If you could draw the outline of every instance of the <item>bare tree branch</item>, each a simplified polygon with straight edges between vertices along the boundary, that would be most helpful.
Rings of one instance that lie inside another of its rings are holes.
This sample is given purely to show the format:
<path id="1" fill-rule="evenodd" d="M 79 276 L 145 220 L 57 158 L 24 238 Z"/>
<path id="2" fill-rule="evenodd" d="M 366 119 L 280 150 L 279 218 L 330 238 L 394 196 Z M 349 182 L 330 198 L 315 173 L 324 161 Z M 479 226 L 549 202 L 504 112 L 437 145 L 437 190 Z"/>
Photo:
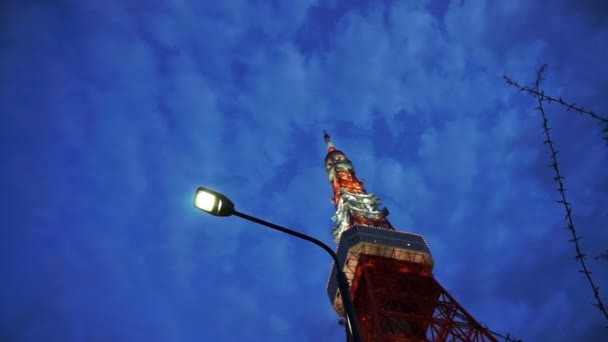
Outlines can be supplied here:
<path id="1" fill-rule="evenodd" d="M 605 116 L 601 116 L 590 110 L 585 109 L 584 107 L 580 107 L 575 104 L 562 99 L 562 97 L 557 98 L 546 95 L 538 88 L 534 85 L 533 87 L 525 86 L 520 85 L 519 83 L 513 80 L 507 75 L 502 75 L 508 85 L 516 87 L 520 92 L 525 92 L 544 101 L 548 103 L 555 102 L 565 107 L 566 107 L 567 111 L 573 110 L 581 114 L 587 115 L 599 121 L 599 125 L 600 124 L 604 126 L 602 133 L 604 134 L 603 138 L 608 145 L 608 120 Z"/>
<path id="2" fill-rule="evenodd" d="M 594 111 L 588 110 L 583 107 L 579 107 L 574 103 L 570 103 L 564 100 L 560 97 L 556 98 L 546 95 L 535 86 L 535 88 L 531 88 L 527 86 L 523 86 L 513 80 L 507 75 L 503 75 L 503 77 L 509 85 L 513 86 L 517 88 L 521 91 L 528 93 L 528 94 L 539 98 L 548 103 L 555 102 L 560 104 L 564 106 L 569 110 L 573 110 L 582 114 L 588 115 L 598 120 L 603 123 L 608 123 L 608 119 L 595 113 Z M 546 63 L 541 69 L 544 71 L 543 67 L 547 67 Z M 542 77 L 540 80 L 542 81 Z"/>
<path id="3" fill-rule="evenodd" d="M 565 218 L 567 222 L 565 229 L 570 231 L 572 237 L 569 241 L 574 244 L 576 252 L 575 258 L 581 266 L 580 272 L 584 274 L 590 285 L 596 302 L 593 305 L 599 309 L 608 322 L 608 309 L 601 299 L 598 286 L 596 286 L 585 261 L 586 254 L 582 252 L 579 241 L 582 239 L 578 234 L 575 227 L 572 212 L 572 207 L 566 196 L 566 189 L 564 185 L 565 178 L 561 175 L 557 157 L 558 152 L 551 137 L 548 119 L 544 109 L 543 102 L 550 102 L 556 100 L 545 95 L 543 90 L 539 87 L 543 78 L 542 76 L 548 64 L 545 64 L 538 70 L 534 88 L 524 87 L 519 85 L 505 76 L 507 83 L 514 85 L 522 91 L 525 91 L 535 96 L 538 101 L 538 105 L 535 109 L 541 113 L 543 122 L 542 126 L 544 130 L 546 139 L 544 143 L 549 146 L 551 157 L 551 164 L 549 165 L 555 172 L 554 180 L 558 185 L 558 189 L 561 199 L 556 202 L 563 204 L 566 213 Z M 586 115 L 587 114 L 603 122 L 608 122 L 608 120 L 597 115 L 590 111 L 568 104 L 560 98 L 557 102 Z"/>
<path id="4" fill-rule="evenodd" d="M 492 334 L 497 337 L 502 338 L 504 342 L 523 342 L 523 340 L 515 338 L 509 333 L 506 335 L 501 334 L 497 332 L 493 331 L 483 324 L 481 322 L 480 324 Z"/>

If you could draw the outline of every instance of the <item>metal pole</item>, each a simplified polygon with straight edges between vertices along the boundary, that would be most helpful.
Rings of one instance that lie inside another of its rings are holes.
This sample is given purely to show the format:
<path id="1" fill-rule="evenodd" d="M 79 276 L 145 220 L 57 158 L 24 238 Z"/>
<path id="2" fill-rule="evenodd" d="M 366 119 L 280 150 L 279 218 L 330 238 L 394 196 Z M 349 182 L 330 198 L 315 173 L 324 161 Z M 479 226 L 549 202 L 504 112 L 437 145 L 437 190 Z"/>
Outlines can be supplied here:
<path id="1" fill-rule="evenodd" d="M 359 324 L 357 319 L 355 307 L 350 294 L 350 289 L 347 277 L 346 276 L 341 267 L 337 261 L 338 260 L 334 259 L 337 271 L 338 282 L 339 288 L 344 306 L 346 314 L 346 323 L 347 331 L 349 330 L 350 334 L 355 342 L 360 342 L 362 341 L 360 333 Z"/>
<path id="2" fill-rule="evenodd" d="M 301 233 L 263 220 L 237 211 L 235 210 L 233 214 L 239 217 L 268 227 L 308 241 L 322 248 L 332 256 L 337 273 L 339 290 L 343 301 L 346 314 L 346 321 L 347 327 L 350 332 L 354 342 L 363 342 L 361 336 L 359 325 L 355 309 L 350 292 L 350 289 L 347 278 L 342 269 L 342 266 L 335 252 L 328 246 L 324 243 L 310 236 Z"/>

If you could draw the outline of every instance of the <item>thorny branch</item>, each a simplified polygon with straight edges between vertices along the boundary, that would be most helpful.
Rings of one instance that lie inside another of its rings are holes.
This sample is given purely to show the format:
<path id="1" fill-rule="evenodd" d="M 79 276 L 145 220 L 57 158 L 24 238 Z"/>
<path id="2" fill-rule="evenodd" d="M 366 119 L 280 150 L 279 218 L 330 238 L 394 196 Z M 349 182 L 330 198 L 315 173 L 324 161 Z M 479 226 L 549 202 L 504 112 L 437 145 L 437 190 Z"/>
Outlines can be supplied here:
<path id="1" fill-rule="evenodd" d="M 519 85 L 519 83 L 513 80 L 507 75 L 502 75 L 508 85 L 516 87 L 520 92 L 525 92 L 537 98 L 542 101 L 546 101 L 549 105 L 551 102 L 555 102 L 565 107 L 566 107 L 567 111 L 573 110 L 581 114 L 587 115 L 599 121 L 600 124 L 604 125 L 603 132 L 605 134 L 604 138 L 608 145 L 608 118 L 601 116 L 590 110 L 585 109 L 584 107 L 580 107 L 573 103 L 568 102 L 562 99 L 562 97 L 557 98 L 546 95 L 538 88 L 536 84 L 532 87 Z M 546 64 L 541 67 L 541 72 L 545 70 Z"/>
<path id="2" fill-rule="evenodd" d="M 579 272 L 583 273 L 587 279 L 592 289 L 596 301 L 593 305 L 597 307 L 603 314 L 608 321 L 608 309 L 601 299 L 598 286 L 596 286 L 585 261 L 586 254 L 582 252 L 579 242 L 581 239 L 576 230 L 573 221 L 571 204 L 567 201 L 566 190 L 564 183 L 565 178 L 561 174 L 557 158 L 558 151 L 555 146 L 550 134 L 550 129 L 547 116 L 544 109 L 543 102 L 557 101 L 555 99 L 545 95 L 540 88 L 540 84 L 543 79 L 542 75 L 548 65 L 544 64 L 537 73 L 537 77 L 533 88 L 523 87 L 511 80 L 506 76 L 504 76 L 508 83 L 517 87 L 522 91 L 526 91 L 536 97 L 538 101 L 538 105 L 535 109 L 540 112 L 543 120 L 542 126 L 544 130 L 546 138 L 544 143 L 548 145 L 551 153 L 551 164 L 548 166 L 554 169 L 555 173 L 554 181 L 558 184 L 558 191 L 561 197 L 557 202 L 563 205 L 566 213 L 565 218 L 568 225 L 564 228 L 571 232 L 572 237 L 569 241 L 573 243 L 575 247 L 576 253 L 575 259 L 579 261 L 582 269 Z M 602 122 L 608 123 L 608 120 L 597 115 L 592 112 L 577 107 L 573 104 L 568 104 L 560 98 L 557 102 L 577 111 L 581 113 L 590 115 Z"/>
<path id="3" fill-rule="evenodd" d="M 506 336 L 494 331 L 493 331 L 486 326 L 482 324 L 482 326 L 492 334 L 497 337 L 501 338 L 505 341 L 503 342 L 523 342 L 523 340 L 515 338 L 509 332 Z"/>
<path id="4" fill-rule="evenodd" d="M 520 92 L 523 91 L 531 95 L 542 99 L 542 101 L 546 101 L 549 105 L 552 102 L 556 102 L 566 107 L 568 111 L 573 110 L 582 114 L 588 115 L 604 123 L 608 123 L 608 119 L 601 116 L 590 110 L 588 110 L 583 107 L 579 107 L 574 103 L 569 103 L 561 98 L 563 97 L 556 98 L 546 95 L 535 86 L 533 89 L 528 86 L 523 86 L 506 75 L 503 75 L 503 77 L 509 85 L 513 86 L 519 89 Z M 544 69 L 547 65 L 546 64 L 540 69 L 544 71 Z"/>

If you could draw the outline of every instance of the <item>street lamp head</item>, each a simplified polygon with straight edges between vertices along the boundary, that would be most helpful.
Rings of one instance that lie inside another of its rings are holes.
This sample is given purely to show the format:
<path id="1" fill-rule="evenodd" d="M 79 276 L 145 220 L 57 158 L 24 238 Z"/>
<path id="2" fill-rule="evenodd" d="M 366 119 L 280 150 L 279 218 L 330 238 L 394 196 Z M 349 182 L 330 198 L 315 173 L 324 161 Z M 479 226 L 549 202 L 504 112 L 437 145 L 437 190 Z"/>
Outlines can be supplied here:
<path id="1" fill-rule="evenodd" d="M 233 214 L 235 210 L 233 202 L 224 195 L 209 189 L 203 187 L 199 187 L 196 191 L 194 199 L 194 206 L 199 209 L 215 216 L 229 216 Z"/>

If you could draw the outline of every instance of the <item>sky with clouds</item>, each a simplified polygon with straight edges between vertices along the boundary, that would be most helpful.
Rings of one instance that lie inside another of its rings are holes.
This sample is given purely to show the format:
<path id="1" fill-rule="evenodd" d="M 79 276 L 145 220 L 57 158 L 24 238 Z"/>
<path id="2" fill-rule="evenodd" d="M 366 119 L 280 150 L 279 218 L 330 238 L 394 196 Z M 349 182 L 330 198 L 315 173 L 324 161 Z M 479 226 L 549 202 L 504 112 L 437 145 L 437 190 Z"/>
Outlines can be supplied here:
<path id="1" fill-rule="evenodd" d="M 0 213 L 0 341 L 344 341 L 344 332 L 324 290 L 332 261 L 320 248 L 237 218 L 216 218 L 193 209 L 192 196 L 197 186 L 209 186 L 230 196 L 239 210 L 315 236 L 333 247 L 331 189 L 322 163 L 326 152 L 321 130 L 329 130 L 337 147 L 346 152 L 369 190 L 377 194 L 390 209 L 393 226 L 425 235 L 436 262 L 435 276 L 476 319 L 502 334 L 510 333 L 525 341 L 599 341 L 608 336 L 606 322 L 593 304 L 592 292 L 578 266 L 558 198 L 535 100 L 504 83 L 503 74 L 530 85 L 539 66 L 547 62 L 545 92 L 608 114 L 608 68 L 604 67 L 608 52 L 608 7 L 604 1 L 441 1 L 200 1 L 182 0 L 160 1 L 8 1 L 0 9 L 0 131 L 2 206 Z M 608 249 L 608 151 L 595 120 L 551 105 L 547 109 L 578 232 L 583 236 L 582 247 L 591 257 Z M 600 290 L 608 289 L 608 261 L 587 259 Z"/>

